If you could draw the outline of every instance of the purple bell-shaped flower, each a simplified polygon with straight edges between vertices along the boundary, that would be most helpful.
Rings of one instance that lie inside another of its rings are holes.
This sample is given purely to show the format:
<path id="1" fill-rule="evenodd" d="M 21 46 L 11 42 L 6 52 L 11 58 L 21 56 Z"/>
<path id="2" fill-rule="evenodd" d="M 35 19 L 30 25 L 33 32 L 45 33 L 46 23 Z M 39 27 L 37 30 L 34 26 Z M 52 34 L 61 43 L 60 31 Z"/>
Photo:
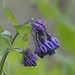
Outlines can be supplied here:
<path id="1" fill-rule="evenodd" d="M 23 62 L 24 66 L 36 66 L 37 64 L 36 62 L 36 58 L 28 48 L 26 52 L 25 50 L 24 57 L 24 61 Z"/>

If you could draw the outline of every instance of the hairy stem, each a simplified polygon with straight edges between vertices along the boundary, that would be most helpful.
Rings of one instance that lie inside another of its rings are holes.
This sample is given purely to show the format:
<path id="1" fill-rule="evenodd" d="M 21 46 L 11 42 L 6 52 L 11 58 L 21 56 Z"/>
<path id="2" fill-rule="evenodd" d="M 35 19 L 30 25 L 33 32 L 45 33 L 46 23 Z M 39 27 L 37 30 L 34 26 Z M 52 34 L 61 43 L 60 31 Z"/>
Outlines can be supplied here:
<path id="1" fill-rule="evenodd" d="M 0 75 L 1 75 L 3 68 L 6 58 L 9 52 L 9 51 L 10 50 L 6 49 L 4 54 L 1 60 L 0 67 Z M 12 45 L 14 41 L 19 34 L 18 31 L 13 38 L 12 43 Z"/>

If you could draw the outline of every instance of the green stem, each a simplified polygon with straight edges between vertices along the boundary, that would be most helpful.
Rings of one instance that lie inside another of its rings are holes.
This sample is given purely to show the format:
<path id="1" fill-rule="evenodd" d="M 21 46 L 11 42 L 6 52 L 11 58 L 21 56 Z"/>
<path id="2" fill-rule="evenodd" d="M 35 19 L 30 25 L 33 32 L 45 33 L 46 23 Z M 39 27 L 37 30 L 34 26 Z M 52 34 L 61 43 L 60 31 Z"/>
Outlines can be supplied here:
<path id="1" fill-rule="evenodd" d="M 1 75 L 4 63 L 7 56 L 9 52 L 8 53 L 8 49 L 7 48 L 2 58 L 0 65 L 0 75 Z"/>
<path id="2" fill-rule="evenodd" d="M 11 43 L 12 45 L 14 41 L 19 34 L 18 31 L 13 38 Z"/>
<path id="3" fill-rule="evenodd" d="M 6 58 L 9 52 L 9 51 L 10 50 L 6 49 L 1 61 L 0 66 L 0 75 L 1 75 L 3 68 Z M 19 34 L 18 32 L 17 32 L 14 37 L 12 41 L 12 45 L 14 41 Z"/>

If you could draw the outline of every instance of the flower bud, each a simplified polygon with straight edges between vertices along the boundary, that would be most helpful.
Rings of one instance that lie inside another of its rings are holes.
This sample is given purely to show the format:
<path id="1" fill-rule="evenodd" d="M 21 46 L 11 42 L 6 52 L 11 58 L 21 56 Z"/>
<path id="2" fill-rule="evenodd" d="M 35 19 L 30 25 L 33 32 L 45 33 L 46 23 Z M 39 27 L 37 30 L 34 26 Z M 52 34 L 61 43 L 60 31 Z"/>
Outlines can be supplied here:
<path id="1" fill-rule="evenodd" d="M 55 47 L 55 49 L 59 48 L 60 46 L 60 44 L 58 40 L 56 40 L 58 39 L 52 36 L 48 38 L 50 39 L 48 40 L 52 40 L 51 41 Z"/>
<path id="2" fill-rule="evenodd" d="M 24 54 L 24 58 L 23 62 L 24 66 L 36 66 L 37 65 L 36 60 L 36 58 L 32 52 L 28 49 L 27 49 Z"/>

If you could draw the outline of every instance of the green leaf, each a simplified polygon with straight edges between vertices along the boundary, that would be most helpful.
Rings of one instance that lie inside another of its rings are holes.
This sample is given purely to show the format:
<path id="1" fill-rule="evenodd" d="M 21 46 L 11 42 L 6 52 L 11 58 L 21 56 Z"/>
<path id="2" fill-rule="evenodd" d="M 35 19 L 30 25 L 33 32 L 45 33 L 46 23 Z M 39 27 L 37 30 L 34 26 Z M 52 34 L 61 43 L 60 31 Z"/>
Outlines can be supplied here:
<path id="1" fill-rule="evenodd" d="M 1 25 L 0 26 L 0 61 L 5 51 L 8 46 L 6 42 L 1 35 L 2 32 L 4 31 Z"/>
<path id="2" fill-rule="evenodd" d="M 11 52 L 8 57 L 7 63 L 9 63 L 13 66 L 16 62 L 18 62 L 22 63 L 23 61 L 23 54 L 19 53 L 20 52 L 11 51 Z"/>
<path id="3" fill-rule="evenodd" d="M 5 31 L 1 33 L 2 36 L 9 46 L 11 45 L 12 37 L 11 38 L 11 33 L 9 31 Z"/>
<path id="4" fill-rule="evenodd" d="M 3 0 L 3 6 L 4 12 L 8 20 L 11 22 L 15 25 L 19 24 L 17 20 L 14 16 L 10 10 L 7 6 L 6 4 L 6 0 Z"/>
<path id="5" fill-rule="evenodd" d="M 30 34 L 32 31 L 32 26 L 28 24 L 21 24 L 19 25 L 14 25 L 14 26 L 19 33 L 24 34 Z"/>
<path id="6" fill-rule="evenodd" d="M 14 43 L 14 48 L 17 48 L 18 47 L 26 50 L 28 47 L 28 46 L 30 39 L 30 35 L 28 35 L 28 40 L 27 41 L 23 41 L 22 39 L 24 35 L 20 34 L 20 36 L 19 34 Z"/>

